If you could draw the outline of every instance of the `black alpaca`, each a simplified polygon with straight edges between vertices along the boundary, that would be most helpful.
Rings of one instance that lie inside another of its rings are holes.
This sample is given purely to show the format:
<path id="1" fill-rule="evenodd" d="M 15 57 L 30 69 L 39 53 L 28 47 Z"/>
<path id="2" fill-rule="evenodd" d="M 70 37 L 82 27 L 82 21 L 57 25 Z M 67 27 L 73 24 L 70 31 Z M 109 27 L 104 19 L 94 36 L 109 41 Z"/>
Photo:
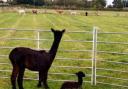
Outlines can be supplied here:
<path id="1" fill-rule="evenodd" d="M 61 89 L 82 89 L 82 87 L 83 79 L 81 78 L 85 77 L 85 74 L 82 72 L 80 71 L 77 73 L 76 74 L 78 78 L 78 82 L 68 81 L 63 83 L 61 87 Z"/>
<path id="2" fill-rule="evenodd" d="M 54 40 L 51 48 L 47 53 L 45 50 L 41 50 L 39 51 L 24 47 L 17 47 L 13 49 L 10 53 L 9 58 L 12 64 L 13 68 L 11 78 L 12 89 L 16 89 L 16 78 L 18 83 L 19 89 L 23 89 L 23 79 L 25 68 L 26 68 L 33 71 L 38 71 L 39 73 L 39 78 L 38 87 L 42 87 L 41 86 L 42 81 L 45 89 L 49 89 L 47 82 L 47 79 L 48 71 L 56 55 L 58 47 L 59 47 L 59 44 L 61 40 L 62 36 L 65 31 L 65 30 L 60 31 L 52 29 L 50 30 L 52 31 L 54 35 Z"/>

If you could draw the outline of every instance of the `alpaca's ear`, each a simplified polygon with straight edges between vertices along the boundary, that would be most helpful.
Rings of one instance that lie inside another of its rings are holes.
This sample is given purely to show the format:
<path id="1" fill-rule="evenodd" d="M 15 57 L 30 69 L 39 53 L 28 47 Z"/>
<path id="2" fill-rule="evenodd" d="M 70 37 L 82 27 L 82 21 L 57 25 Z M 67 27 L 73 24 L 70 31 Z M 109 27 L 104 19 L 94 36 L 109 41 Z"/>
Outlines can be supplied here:
<path id="1" fill-rule="evenodd" d="M 51 28 L 51 31 L 54 32 L 54 30 L 55 29 Z"/>
<path id="2" fill-rule="evenodd" d="M 65 29 L 63 29 L 62 31 L 64 34 L 65 30 Z"/>

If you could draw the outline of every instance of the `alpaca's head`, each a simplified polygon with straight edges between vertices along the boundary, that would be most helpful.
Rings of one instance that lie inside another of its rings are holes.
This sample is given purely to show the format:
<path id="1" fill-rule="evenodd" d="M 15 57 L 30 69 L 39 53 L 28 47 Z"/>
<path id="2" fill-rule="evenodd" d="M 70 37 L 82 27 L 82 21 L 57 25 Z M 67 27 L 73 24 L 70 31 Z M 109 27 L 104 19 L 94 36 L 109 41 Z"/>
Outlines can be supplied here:
<path id="1" fill-rule="evenodd" d="M 85 77 L 85 74 L 81 71 L 80 71 L 75 74 L 79 77 Z"/>
<path id="2" fill-rule="evenodd" d="M 63 34 L 65 31 L 65 29 L 61 30 L 63 31 L 56 30 L 55 31 L 52 27 L 51 30 L 54 34 L 54 38 L 56 39 L 61 38 Z"/>

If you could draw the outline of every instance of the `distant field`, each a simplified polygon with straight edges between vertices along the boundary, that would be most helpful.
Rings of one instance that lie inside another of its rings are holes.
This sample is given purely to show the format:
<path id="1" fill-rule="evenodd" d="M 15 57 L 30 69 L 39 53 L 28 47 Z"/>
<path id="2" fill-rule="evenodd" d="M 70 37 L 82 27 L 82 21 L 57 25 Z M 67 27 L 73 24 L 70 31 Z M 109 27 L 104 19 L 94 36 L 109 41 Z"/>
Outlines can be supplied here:
<path id="1" fill-rule="evenodd" d="M 64 15 L 56 14 L 48 13 L 50 14 L 39 14 L 35 15 L 30 13 L 28 13 L 25 15 L 20 15 L 17 13 L 9 12 L 11 13 L 3 12 L 5 13 L 0 13 L 0 28 L 15 28 L 21 30 L 49 30 L 52 28 L 61 30 L 62 29 L 66 29 L 67 32 L 64 35 L 60 44 L 58 53 L 57 54 L 57 58 L 70 58 L 77 59 L 75 60 L 69 60 L 71 59 L 65 60 L 59 60 L 55 59 L 53 65 L 60 66 L 68 66 L 87 67 L 91 67 L 91 62 L 90 60 L 76 60 L 78 59 L 91 59 L 91 53 L 89 52 L 63 52 L 59 50 L 91 50 L 92 48 L 92 43 L 87 42 L 67 42 L 63 40 L 80 40 L 91 41 L 92 39 L 92 34 L 87 33 L 68 33 L 68 31 L 87 31 L 92 32 L 92 30 L 94 26 L 98 27 L 98 32 L 119 32 L 128 33 L 128 12 L 99 12 L 100 16 L 90 15 L 92 16 L 85 16 L 83 15 L 84 11 L 79 11 L 82 15 L 69 15 L 67 10 Z M 34 39 L 38 36 L 36 31 L 26 31 L 4 30 L 0 30 L 0 50 L 0 55 L 8 55 L 10 51 L 10 49 L 2 48 L 1 47 L 9 47 L 24 46 L 33 48 L 37 48 L 37 46 L 36 41 L 30 40 L 31 41 L 21 40 L 22 41 L 16 40 L 8 40 L 4 38 L 30 38 Z M 98 34 L 98 41 L 111 42 L 118 42 L 127 43 L 125 44 L 118 44 L 120 43 L 112 44 L 106 44 L 100 43 L 97 48 L 99 52 L 100 51 L 114 52 L 123 53 L 128 53 L 128 34 Z M 101 60 L 110 61 L 128 63 L 128 54 L 126 55 L 111 53 L 98 53 L 97 58 L 99 61 L 97 63 L 97 68 L 105 68 L 126 71 L 128 71 L 128 64 L 116 64 L 108 62 L 101 62 L 103 61 Z M 121 72 L 113 71 L 115 72 L 104 70 L 97 70 L 97 75 L 108 76 L 125 79 L 127 80 L 121 80 L 119 79 L 115 80 L 110 78 L 102 77 L 97 76 L 97 81 L 115 84 L 120 85 L 128 86 L 128 72 Z M 87 68 L 80 68 L 82 69 L 74 68 L 59 68 L 53 67 L 50 69 L 50 73 L 69 73 L 73 74 L 73 73 L 78 71 L 81 70 L 87 73 L 88 74 L 87 78 L 83 79 L 86 81 L 90 81 L 91 80 L 90 76 L 91 72 L 91 69 Z M 43 49 L 48 49 L 51 47 L 53 36 L 50 32 L 41 32 L 40 35 L 42 39 L 51 39 L 48 41 L 41 41 L 40 44 L 40 48 Z M 84 85 L 84 89 L 128 89 L 114 86 L 107 85 L 97 84 L 97 86 L 93 86 L 92 87 L 90 83 L 85 83 Z M 49 75 L 49 79 L 67 80 L 68 79 L 72 80 L 76 80 L 75 76 L 63 75 Z M 0 89 L 11 89 L 9 79 L 2 79 L 1 77 L 0 82 Z M 36 89 L 36 83 L 37 81 L 30 80 L 26 80 L 24 85 L 25 89 Z M 60 86 L 62 82 L 55 82 L 49 81 L 49 86 L 50 84 L 51 89 L 59 89 Z M 25 73 L 25 78 L 31 77 L 33 78 L 37 78 L 37 75 L 29 71 L 27 71 L 26 75 Z M 0 65 L 0 70 L 9 70 L 12 68 L 10 65 Z M 0 57 L 0 63 L 10 63 L 7 57 Z M 0 71 L 0 76 L 3 77 L 10 76 L 11 72 L 2 72 Z M 96 12 L 88 11 L 90 14 L 94 13 Z"/>

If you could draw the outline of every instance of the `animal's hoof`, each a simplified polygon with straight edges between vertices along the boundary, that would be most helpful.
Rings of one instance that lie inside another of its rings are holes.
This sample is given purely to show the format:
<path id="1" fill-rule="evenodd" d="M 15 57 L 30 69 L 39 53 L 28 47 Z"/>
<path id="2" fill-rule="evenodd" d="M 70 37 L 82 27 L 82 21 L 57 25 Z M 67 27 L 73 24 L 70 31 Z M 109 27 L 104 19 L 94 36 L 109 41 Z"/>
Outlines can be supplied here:
<path id="1" fill-rule="evenodd" d="M 15 89 L 17 88 L 13 88 L 11 89 Z"/>
<path id="2" fill-rule="evenodd" d="M 46 88 L 44 89 L 51 89 L 48 87 Z"/>
<path id="3" fill-rule="evenodd" d="M 47 89 L 51 89 L 47 86 L 43 88 Z"/>
<path id="4" fill-rule="evenodd" d="M 41 86 L 41 84 L 39 84 L 36 86 L 40 88 Z"/>

